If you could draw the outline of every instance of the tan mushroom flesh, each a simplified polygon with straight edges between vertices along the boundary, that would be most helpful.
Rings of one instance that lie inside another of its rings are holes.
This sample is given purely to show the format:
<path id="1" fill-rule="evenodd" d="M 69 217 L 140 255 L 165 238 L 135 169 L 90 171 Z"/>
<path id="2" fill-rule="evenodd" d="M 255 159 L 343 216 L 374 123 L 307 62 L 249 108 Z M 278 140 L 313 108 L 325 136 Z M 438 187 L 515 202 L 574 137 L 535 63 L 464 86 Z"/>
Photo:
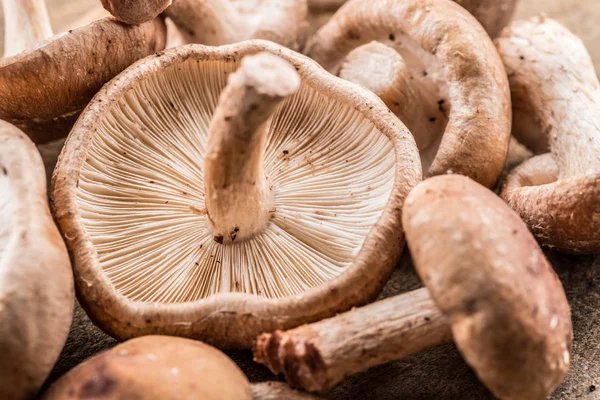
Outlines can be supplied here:
<path id="1" fill-rule="evenodd" d="M 488 33 L 490 37 L 495 38 L 500 32 L 510 21 L 515 11 L 518 1 L 516 0 L 453 0 L 466 9 L 478 20 Z"/>
<path id="2" fill-rule="evenodd" d="M 35 147 L 23 132 L 4 121 L 0 121 L 0 354 L 0 399 L 21 399 L 33 397 L 48 375 L 57 359 L 67 337 L 71 323 L 74 301 L 73 280 L 67 251 L 48 209 L 44 168 L 41 158 Z"/>
<path id="3" fill-rule="evenodd" d="M 139 24 L 153 20 L 156 17 L 168 7 L 172 2 L 172 0 L 100 0 L 103 7 L 112 15 L 120 21 L 129 24 Z"/>
<path id="4" fill-rule="evenodd" d="M 449 0 L 384 0 L 374 4 L 369 0 L 354 0 L 346 4 L 312 37 L 305 52 L 329 71 L 363 84 L 381 94 L 389 107 L 403 119 L 420 145 L 424 166 L 430 176 L 453 172 L 468 176 L 485 186 L 491 187 L 500 176 L 506 157 L 510 134 L 511 114 L 509 86 L 502 63 L 491 40 L 481 26 L 466 10 Z M 418 101 L 424 101 L 420 108 Z"/>
<path id="5" fill-rule="evenodd" d="M 581 41 L 556 21 L 543 17 L 537 17 L 530 20 L 515 22 L 506 29 L 496 43 L 509 75 L 515 110 L 515 118 L 527 116 L 527 121 L 523 126 L 515 120 L 515 127 L 537 127 L 530 132 L 539 132 L 549 140 L 551 153 L 534 157 L 515 169 L 508 177 L 501 195 L 522 217 L 541 244 L 569 252 L 592 253 L 600 250 L 600 85 L 590 57 Z"/>
<path id="6" fill-rule="evenodd" d="M 451 175 L 428 179 L 416 187 L 407 197 L 403 213 L 403 221 L 408 244 L 417 270 L 427 287 L 378 302 L 325 320 L 288 331 L 262 335 L 257 342 L 254 357 L 277 373 L 283 372 L 291 385 L 313 391 L 326 390 L 350 375 L 444 342 L 452 337 L 464 357 L 486 386 L 499 398 L 542 400 L 560 384 L 569 366 L 572 341 L 572 329 L 569 306 L 561 284 L 536 242 L 516 213 L 491 191 L 463 176 Z"/>
<path id="7" fill-rule="evenodd" d="M 269 40 L 289 48 L 297 50 L 302 47 L 306 38 L 308 26 L 307 17 L 308 12 L 306 0 L 175 0 L 172 5 L 165 10 L 164 14 L 173 20 L 188 43 L 198 43 L 214 46 L 237 43 L 248 39 L 260 39 Z"/>
<path id="8" fill-rule="evenodd" d="M 45 143 L 66 136 L 79 114 L 102 85 L 137 60 L 165 48 L 166 30 L 163 21 L 158 19 L 136 26 L 129 26 L 118 22 L 112 18 L 103 19 L 39 42 L 41 34 L 30 34 L 40 31 L 45 35 L 52 34 L 49 25 L 43 29 L 24 23 L 20 25 L 14 24 L 16 15 L 28 15 L 30 9 L 36 10 L 47 17 L 37 19 L 31 24 L 48 20 L 43 1 L 29 0 L 17 1 L 9 0 L 4 2 L 5 12 L 7 45 L 14 40 L 21 52 L 0 60 L 0 118 L 13 124 L 25 132 L 36 143 Z"/>
<path id="9" fill-rule="evenodd" d="M 91 103 L 70 134 L 53 178 L 53 209 L 74 260 L 76 280 L 82 304 L 100 326 L 115 337 L 124 338 L 151 333 L 164 333 L 198 338 L 221 347 L 249 347 L 257 334 L 316 320 L 373 299 L 388 277 L 404 245 L 399 215 L 405 194 L 421 179 L 417 149 L 409 132 L 372 93 L 327 73 L 308 58 L 264 40 L 219 47 L 190 45 L 172 49 L 136 64 L 106 86 Z M 242 57 L 263 51 L 280 56 L 296 68 L 272 56 L 262 63 L 251 57 L 236 73 Z"/>

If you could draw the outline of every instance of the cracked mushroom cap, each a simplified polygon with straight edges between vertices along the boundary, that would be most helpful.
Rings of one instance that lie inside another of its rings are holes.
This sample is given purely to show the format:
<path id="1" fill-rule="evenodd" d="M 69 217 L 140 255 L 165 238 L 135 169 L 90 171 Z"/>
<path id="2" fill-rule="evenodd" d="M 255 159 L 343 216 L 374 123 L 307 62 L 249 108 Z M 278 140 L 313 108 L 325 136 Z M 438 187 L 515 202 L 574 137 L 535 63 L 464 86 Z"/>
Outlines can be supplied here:
<path id="1" fill-rule="evenodd" d="M 121 339 L 155 332 L 198 338 L 221 347 L 249 347 L 259 332 L 284 329 L 331 315 L 374 298 L 389 275 L 404 244 L 399 218 L 404 196 L 420 179 L 420 165 L 415 144 L 409 132 L 372 93 L 327 73 L 308 58 L 266 41 L 253 41 L 217 48 L 193 45 L 176 48 L 137 63 L 101 90 L 71 132 L 53 178 L 52 207 L 73 257 L 79 297 L 91 317 L 110 334 Z M 247 60 L 236 74 L 242 57 L 262 52 L 280 56 Z"/>
<path id="2" fill-rule="evenodd" d="M 428 171 L 429 175 L 437 175 L 452 172 L 468 176 L 485 186 L 492 187 L 502 171 L 507 152 L 510 134 L 511 115 L 509 86 L 502 63 L 490 38 L 473 16 L 455 3 L 448 0 L 382 0 L 375 5 L 369 0 L 354 0 L 345 4 L 308 42 L 306 53 L 330 72 L 337 74 L 349 53 L 353 50 L 372 41 L 378 41 L 399 51 L 413 69 L 415 84 L 424 79 L 434 81 L 439 87 L 441 96 L 446 89 L 448 96 L 445 107 L 449 108 L 449 120 L 432 164 Z"/>
<path id="3" fill-rule="evenodd" d="M 521 216 L 539 241 L 544 245 L 568 252 L 581 253 L 600 252 L 600 85 L 591 59 L 582 41 L 557 22 L 546 17 L 536 17 L 529 20 L 515 22 L 503 31 L 496 43 L 509 75 L 515 111 L 515 126 L 520 133 L 530 131 L 525 144 L 549 142 L 551 152 L 532 158 L 513 170 L 506 180 L 501 195 Z"/>
<path id="4" fill-rule="evenodd" d="M 308 24 L 308 11 L 307 0 L 177 0 L 166 9 L 164 14 L 176 24 L 184 38 L 190 43 L 197 43 L 214 46 L 230 44 L 252 39 L 261 39 L 271 41 L 294 50 L 298 50 L 303 46 L 307 36 Z"/>
<path id="5" fill-rule="evenodd" d="M 125 25 L 111 18 L 106 18 L 56 36 L 16 55 L 0 60 L 0 119 L 6 120 L 26 132 L 35 143 L 45 143 L 66 136 L 82 110 L 102 85 L 137 60 L 165 48 L 166 29 L 163 21 L 158 19 L 136 26 Z"/>
<path id="6" fill-rule="evenodd" d="M 545 399 L 561 382 L 569 366 L 572 343 L 572 327 L 569 307 L 562 284 L 541 251 L 537 243 L 519 216 L 491 191 L 462 176 L 450 175 L 428 179 L 414 189 L 406 199 L 403 218 L 407 240 L 417 271 L 440 309 L 449 319 L 456 344 L 466 360 L 485 384 L 499 399 Z"/>
<path id="7" fill-rule="evenodd" d="M 120 21 L 129 24 L 137 25 L 154 19 L 168 7 L 172 2 L 172 0 L 100 0 L 104 8 L 112 15 Z"/>
<path id="8" fill-rule="evenodd" d="M 127 399 L 164 400 L 187 399 L 210 400 L 249 400 L 253 398 L 249 383 L 245 376 L 232 360 L 215 348 L 201 342 L 188 339 L 163 336 L 146 336 L 141 338 L 133 339 L 95 356 L 74 368 L 56 382 L 43 396 L 43 400 L 74 399 L 99 399 L 110 400 Z"/>
<path id="9" fill-rule="evenodd" d="M 57 359 L 67 337 L 72 319 L 74 296 L 72 275 L 68 254 L 48 209 L 46 189 L 46 181 L 42 159 L 34 146 L 23 132 L 4 121 L 0 121 L 0 352 L 0 399 L 32 398 L 48 375 Z"/>

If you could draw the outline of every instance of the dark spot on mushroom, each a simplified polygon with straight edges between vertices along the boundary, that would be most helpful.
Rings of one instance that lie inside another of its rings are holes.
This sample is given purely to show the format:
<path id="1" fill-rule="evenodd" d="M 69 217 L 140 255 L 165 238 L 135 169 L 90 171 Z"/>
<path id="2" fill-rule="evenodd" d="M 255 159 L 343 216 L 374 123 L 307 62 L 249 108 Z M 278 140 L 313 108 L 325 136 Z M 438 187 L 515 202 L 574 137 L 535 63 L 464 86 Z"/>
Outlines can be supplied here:
<path id="1" fill-rule="evenodd" d="M 169 201 L 165 201 L 164 205 L 165 204 L 169 204 Z"/>
<path id="2" fill-rule="evenodd" d="M 6 167 L 2 166 L 2 169 L 3 175 L 7 176 L 8 175 L 8 171 Z"/>
<path id="3" fill-rule="evenodd" d="M 149 324 L 152 322 L 151 318 L 146 318 L 145 321 L 148 325 Z"/>
<path id="4" fill-rule="evenodd" d="M 395 41 L 395 35 L 392 33 L 390 33 L 388 37 L 390 41 Z"/>
<path id="5" fill-rule="evenodd" d="M 69 34 L 73 33 L 73 30 L 69 30 L 68 32 Z"/>
<path id="6" fill-rule="evenodd" d="M 359 40 L 360 38 L 361 37 L 359 32 L 351 29 L 347 33 L 347 37 L 352 40 Z"/>
<path id="7" fill-rule="evenodd" d="M 256 111 L 258 109 L 258 105 L 254 103 L 250 105 L 249 108 L 252 111 Z"/>
<path id="8" fill-rule="evenodd" d="M 438 104 L 438 110 L 443 113 L 447 112 L 446 111 L 445 106 L 444 108 L 445 100 L 446 99 L 440 99 L 437 104 Z"/>
<path id="9" fill-rule="evenodd" d="M 223 236 L 219 235 L 218 236 L 214 236 L 213 239 L 216 242 L 220 244 L 223 244 L 224 239 Z"/>
<path id="10" fill-rule="evenodd" d="M 237 236 L 237 232 L 240 230 L 237 228 L 236 228 L 231 232 L 230 232 L 229 236 L 231 240 L 232 244 L 234 242 Z"/>
<path id="11" fill-rule="evenodd" d="M 590 384 L 589 390 L 590 392 L 594 392 L 596 390 L 596 386 L 592 384 L 591 386 Z"/>
<path id="12" fill-rule="evenodd" d="M 469 299 L 469 301 L 468 299 L 464 305 L 465 313 L 465 314 L 470 315 L 472 315 L 476 313 L 477 309 L 477 300 L 475 299 Z"/>
<path id="13" fill-rule="evenodd" d="M 200 244 L 199 247 L 199 249 L 202 249 L 203 245 L 204 244 Z"/>
<path id="14" fill-rule="evenodd" d="M 522 54 L 519 58 L 521 59 L 519 60 L 525 60 L 525 58 Z"/>
<path id="15" fill-rule="evenodd" d="M 150 184 L 154 184 L 156 182 L 152 180 L 149 181 Z"/>
<path id="16" fill-rule="evenodd" d="M 287 150 L 283 150 L 283 154 L 286 155 L 290 154 L 289 153 L 289 151 Z"/>
<path id="17" fill-rule="evenodd" d="M 423 72 L 423 76 L 428 76 L 428 73 L 425 69 Z"/>
<path id="18" fill-rule="evenodd" d="M 429 121 L 433 123 L 436 122 L 437 118 L 436 117 L 432 117 L 428 119 L 430 120 Z"/>
<path id="19" fill-rule="evenodd" d="M 200 266 L 198 262 L 194 262 L 195 266 L 199 267 Z"/>
<path id="20" fill-rule="evenodd" d="M 512 232 L 513 235 L 515 235 L 519 232 L 518 231 L 517 229 L 513 229 Z"/>
<path id="21" fill-rule="evenodd" d="M 424 317 L 424 321 L 426 322 L 430 322 L 430 317 L 426 317 L 428 316 Z"/>
<path id="22" fill-rule="evenodd" d="M 88 398 L 95 398 L 106 397 L 113 392 L 117 385 L 117 381 L 114 378 L 102 375 L 94 375 L 91 379 L 82 385 L 81 390 L 79 394 L 79 398 L 83 399 Z"/>
<path id="23" fill-rule="evenodd" d="M 232 116 L 226 116 L 225 115 L 224 120 L 228 122 L 229 121 L 232 119 Z"/>
<path id="24" fill-rule="evenodd" d="M 169 105 L 173 108 L 175 108 L 174 104 L 172 103 L 174 102 L 169 101 Z"/>

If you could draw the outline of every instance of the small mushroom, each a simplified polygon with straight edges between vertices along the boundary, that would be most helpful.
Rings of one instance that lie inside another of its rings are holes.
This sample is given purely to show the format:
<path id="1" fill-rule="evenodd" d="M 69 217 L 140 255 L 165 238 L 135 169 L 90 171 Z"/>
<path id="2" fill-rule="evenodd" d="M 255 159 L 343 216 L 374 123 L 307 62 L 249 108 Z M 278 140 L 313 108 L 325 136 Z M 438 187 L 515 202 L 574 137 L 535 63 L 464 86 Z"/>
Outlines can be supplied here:
<path id="1" fill-rule="evenodd" d="M 250 39 L 260 39 L 269 40 L 289 48 L 297 50 L 302 47 L 306 38 L 308 26 L 307 18 L 308 12 L 306 0 L 253 0 L 249 1 L 227 0 L 176 0 L 164 12 L 178 27 L 184 38 L 190 43 L 198 43 L 214 46 L 235 43 Z"/>
<path id="2" fill-rule="evenodd" d="M 154 333 L 195 337 L 220 347 L 248 347 L 260 332 L 284 329 L 320 319 L 374 299 L 389 276 L 404 245 L 400 217 L 404 196 L 421 178 L 417 149 L 409 132 L 375 95 L 349 82 L 333 77 L 307 57 L 266 41 L 252 41 L 221 47 L 190 45 L 171 49 L 134 65 L 102 89 L 83 114 L 68 138 L 53 177 L 52 204 L 54 213 L 73 257 L 77 288 L 82 305 L 100 327 L 119 339 Z M 250 57 L 240 64 L 241 58 L 263 52 L 275 54 Z"/>
<path id="3" fill-rule="evenodd" d="M 4 121 L 0 121 L 0 353 L 0 399 L 23 399 L 33 397 L 52 369 L 66 340 L 71 322 L 74 302 L 73 279 L 67 251 L 48 209 L 44 169 L 40 155 L 24 133 Z"/>
<path id="4" fill-rule="evenodd" d="M 509 86 L 502 63 L 490 38 L 473 17 L 461 7 L 449 0 L 383 0 L 374 4 L 371 0 L 354 0 L 344 5 L 308 42 L 306 53 L 331 73 L 338 74 L 341 68 L 344 74 L 357 80 L 360 68 L 368 67 L 367 72 L 377 72 L 367 86 L 385 91 L 397 90 L 397 94 L 388 99 L 388 105 L 396 112 L 406 107 L 406 112 L 398 112 L 402 116 L 410 115 L 412 108 L 411 101 L 426 100 L 421 112 L 427 120 L 418 123 L 407 119 L 403 122 L 414 127 L 435 124 L 424 131 L 419 130 L 411 131 L 420 143 L 431 144 L 424 150 L 423 165 L 430 164 L 427 175 L 438 175 L 451 172 L 468 176 L 485 186 L 492 187 L 502 172 L 509 144 L 511 117 Z M 394 59 L 378 46 L 374 51 L 372 41 L 377 41 L 392 48 L 402 56 Z M 387 63 L 378 65 L 371 61 L 374 52 L 385 55 Z M 393 87 L 400 81 L 404 82 L 408 74 L 409 88 Z M 446 125 L 445 130 L 432 140 L 431 134 Z M 409 72 L 399 67 L 402 58 Z M 360 48 L 363 44 L 371 47 Z"/>
<path id="5" fill-rule="evenodd" d="M 544 399 L 562 380 L 569 366 L 572 338 L 570 311 L 562 285 L 534 239 L 518 216 L 500 199 L 487 189 L 462 176 L 451 175 L 428 179 L 416 187 L 407 197 L 403 214 L 403 221 L 409 247 L 416 267 L 427 288 L 400 295 L 315 323 L 284 332 L 279 331 L 259 336 L 255 350 L 255 359 L 267 365 L 275 373 L 284 373 L 290 385 L 313 391 L 322 391 L 332 387 L 345 377 L 382 363 L 402 358 L 426 348 L 440 344 L 452 337 L 464 357 L 480 378 L 495 395 L 503 399 Z"/>
<path id="6" fill-rule="evenodd" d="M 120 21 L 129 24 L 141 24 L 152 20 L 165 10 L 172 2 L 172 0 L 100 0 L 103 7 L 112 15 Z"/>
<path id="7" fill-rule="evenodd" d="M 517 0 L 453 0 L 469 11 L 482 25 L 488 33 L 490 37 L 495 38 L 500 32 L 510 21 L 516 8 Z"/>
<path id="8" fill-rule="evenodd" d="M 146 336 L 141 338 L 133 339 L 101 353 L 78 365 L 53 384 L 42 397 L 44 400 L 75 399 L 94 399 L 117 400 L 121 399 L 168 400 L 190 399 L 203 400 L 263 400 L 278 399 L 317 400 L 317 397 L 295 391 L 283 384 L 273 382 L 251 385 L 242 372 L 231 359 L 218 350 L 204 343 L 188 339 L 164 336 Z"/>
<path id="9" fill-rule="evenodd" d="M 79 114 L 97 91 L 108 81 L 135 61 L 165 48 L 166 30 L 163 20 L 157 19 L 138 26 L 125 25 L 111 18 L 106 18 L 38 43 L 40 36 L 51 34 L 43 1 L 33 0 L 3 2 L 5 11 L 7 45 L 14 41 L 15 46 L 9 47 L 9 51 L 18 54 L 0 59 L 0 118 L 20 128 L 37 144 L 44 143 L 66 136 Z M 35 10 L 40 16 L 27 23 L 16 25 L 19 15 L 29 15 L 29 10 Z"/>
<path id="10" fill-rule="evenodd" d="M 539 241 L 544 245 L 568 252 L 591 253 L 600 251 L 600 133 L 600 85 L 590 57 L 581 41 L 556 21 L 543 17 L 536 17 L 527 21 L 515 22 L 506 29 L 496 43 L 509 75 L 515 110 L 515 128 L 530 127 L 535 134 L 530 138 L 546 137 L 549 142 L 551 152 L 528 160 L 515 169 L 507 178 L 501 195 L 521 216 Z M 526 123 L 520 123 L 518 117 L 526 118 Z"/>

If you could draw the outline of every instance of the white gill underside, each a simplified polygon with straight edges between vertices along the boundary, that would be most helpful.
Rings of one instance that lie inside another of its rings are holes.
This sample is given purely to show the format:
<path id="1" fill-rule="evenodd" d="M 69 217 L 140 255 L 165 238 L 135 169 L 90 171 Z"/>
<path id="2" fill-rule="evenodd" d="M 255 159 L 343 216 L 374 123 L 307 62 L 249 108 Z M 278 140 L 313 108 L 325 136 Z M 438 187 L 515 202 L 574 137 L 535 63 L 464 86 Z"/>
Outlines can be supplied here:
<path id="1" fill-rule="evenodd" d="M 12 196 L 10 184 L 8 176 L 4 174 L 2 166 L 0 164 L 0 266 L 2 265 L 4 256 L 8 248 L 11 236 L 11 230 L 12 222 L 11 224 L 12 215 L 11 198 Z"/>
<path id="2" fill-rule="evenodd" d="M 217 244 L 209 231 L 204 209 L 203 164 L 209 123 L 228 74 L 237 67 L 233 63 L 189 61 L 144 81 L 114 106 L 99 128 L 82 169 L 77 194 L 83 222 L 97 252 L 101 268 L 120 293 L 136 301 L 169 303 L 194 301 L 218 292 L 243 292 L 274 298 L 299 294 L 341 274 L 352 262 L 369 231 L 380 216 L 394 185 L 395 156 L 391 142 L 358 112 L 305 86 L 281 106 L 272 120 L 265 158 L 265 169 L 273 185 L 276 205 L 271 222 L 263 233 L 247 241 L 226 245 Z"/>

